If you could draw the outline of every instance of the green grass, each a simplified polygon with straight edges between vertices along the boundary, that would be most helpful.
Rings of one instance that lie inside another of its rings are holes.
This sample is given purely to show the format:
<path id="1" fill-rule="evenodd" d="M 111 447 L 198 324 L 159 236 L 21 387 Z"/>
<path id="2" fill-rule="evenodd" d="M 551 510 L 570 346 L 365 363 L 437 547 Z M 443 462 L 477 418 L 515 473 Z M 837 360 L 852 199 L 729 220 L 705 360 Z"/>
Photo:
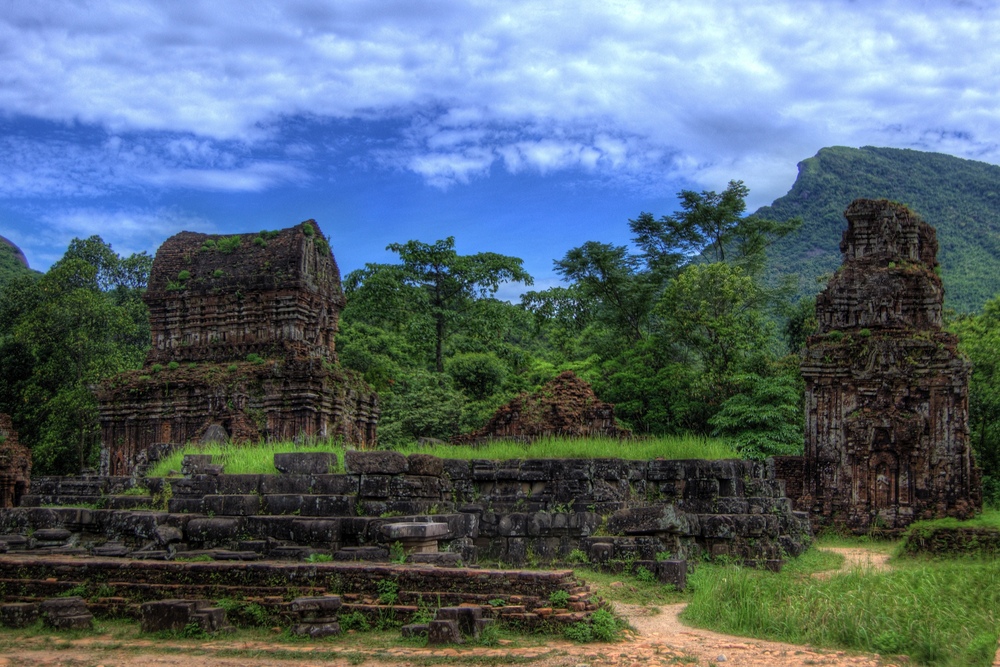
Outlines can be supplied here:
<path id="1" fill-rule="evenodd" d="M 950 666 L 992 665 L 1000 624 L 1000 560 L 904 562 L 887 571 L 855 569 L 823 578 L 805 576 L 811 564 L 792 561 L 778 574 L 726 566 L 699 566 L 688 579 L 694 595 L 682 618 L 688 623 L 722 632 L 815 646 L 908 656 L 919 664 Z"/>
<path id="2" fill-rule="evenodd" d="M 497 460 L 559 458 L 616 458 L 638 460 L 657 459 L 717 459 L 740 458 L 739 454 L 723 439 L 690 436 L 664 436 L 650 439 L 621 440 L 608 438 L 584 438 L 576 439 L 551 437 L 538 439 L 530 444 L 510 441 L 496 441 L 477 446 L 436 445 L 419 448 L 415 446 L 401 449 L 402 453 L 424 453 L 444 458 L 463 459 L 493 459 Z"/>
<path id="3" fill-rule="evenodd" d="M 725 440 L 690 436 L 675 436 L 640 440 L 544 438 L 530 444 L 505 441 L 494 442 L 479 447 L 444 445 L 420 447 L 415 445 L 399 449 L 402 454 L 419 453 L 454 459 L 494 459 L 498 460 L 556 458 L 615 458 L 645 460 L 660 458 L 669 459 L 714 459 L 739 458 L 738 454 Z M 338 441 L 328 441 L 309 446 L 283 442 L 236 445 L 229 444 L 189 445 L 173 452 L 155 465 L 148 474 L 154 477 L 168 477 L 171 471 L 180 471 L 184 454 L 211 454 L 215 456 L 214 463 L 222 463 L 227 474 L 276 474 L 272 459 L 275 453 L 299 451 L 330 451 L 338 455 L 338 469 L 332 472 L 343 472 L 343 448 Z"/>
<path id="4" fill-rule="evenodd" d="M 311 452 L 333 452 L 337 454 L 338 468 L 330 472 L 343 472 L 343 448 L 339 441 L 325 441 L 310 445 L 300 445 L 288 442 L 279 442 L 238 445 L 220 443 L 203 445 L 190 444 L 181 449 L 176 450 L 160 461 L 150 471 L 147 476 L 156 477 L 168 477 L 171 471 L 180 471 L 183 458 L 185 454 L 210 454 L 214 456 L 213 463 L 224 465 L 224 472 L 228 474 L 278 474 L 273 464 L 274 454 L 300 451 Z"/>

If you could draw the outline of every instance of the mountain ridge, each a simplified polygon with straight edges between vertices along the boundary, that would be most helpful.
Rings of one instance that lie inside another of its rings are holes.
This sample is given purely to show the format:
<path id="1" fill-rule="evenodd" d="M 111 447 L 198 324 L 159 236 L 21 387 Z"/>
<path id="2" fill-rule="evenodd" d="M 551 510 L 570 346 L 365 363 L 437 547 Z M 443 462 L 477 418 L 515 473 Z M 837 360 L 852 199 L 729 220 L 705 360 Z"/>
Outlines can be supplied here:
<path id="1" fill-rule="evenodd" d="M 938 230 L 939 254 L 946 306 L 960 312 L 974 312 L 1000 291 L 1000 191 L 1000 166 L 938 153 L 867 146 L 860 148 L 838 146 L 822 148 L 816 155 L 799 163 L 799 174 L 788 193 L 754 213 L 771 219 L 804 218 L 800 231 L 775 243 L 769 250 L 772 281 L 789 274 L 798 274 L 798 293 L 813 296 L 825 286 L 824 275 L 834 272 L 842 261 L 839 245 L 846 222 L 842 213 L 855 198 L 890 199 L 907 205 Z"/>

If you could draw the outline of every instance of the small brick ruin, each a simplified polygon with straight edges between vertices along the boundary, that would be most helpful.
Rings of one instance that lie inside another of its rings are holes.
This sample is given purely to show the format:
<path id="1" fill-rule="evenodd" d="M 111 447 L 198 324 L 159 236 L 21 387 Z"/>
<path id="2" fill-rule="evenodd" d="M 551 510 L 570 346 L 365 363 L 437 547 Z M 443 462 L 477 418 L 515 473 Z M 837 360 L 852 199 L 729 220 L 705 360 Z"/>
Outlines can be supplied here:
<path id="1" fill-rule="evenodd" d="M 30 491 L 31 452 L 27 448 L 19 443 L 17 434 L 8 415 L 0 413 L 0 508 L 9 508 L 19 505 L 22 497 Z"/>
<path id="2" fill-rule="evenodd" d="M 859 533 L 874 529 L 896 531 L 919 519 L 946 517 L 967 518 L 981 507 L 980 474 L 973 460 L 968 431 L 968 363 L 958 354 L 956 336 L 942 330 L 943 287 L 936 270 L 938 246 L 934 229 L 903 205 L 883 200 L 857 199 L 845 210 L 848 226 L 840 245 L 845 261 L 816 301 L 819 334 L 810 337 L 801 367 L 806 386 L 806 443 L 802 464 L 789 457 L 775 462 L 798 509 L 808 510 L 816 524 L 833 524 Z"/>
<path id="3" fill-rule="evenodd" d="M 614 413 L 614 406 L 599 400 L 588 383 L 578 377 L 571 371 L 565 371 L 533 393 L 522 393 L 497 410 L 486 425 L 479 430 L 453 439 L 455 443 L 474 443 L 497 439 L 532 440 L 539 437 L 551 436 L 572 437 L 598 437 L 621 438 L 630 436 L 632 432 L 618 426 Z"/>
<path id="4" fill-rule="evenodd" d="M 345 303 L 338 269 L 325 236 L 313 220 L 280 231 L 228 236 L 183 232 L 168 239 L 156 253 L 145 298 L 150 311 L 152 346 L 142 370 L 124 373 L 101 384 L 98 390 L 102 445 L 102 472 L 111 475 L 130 475 L 151 449 L 161 444 L 227 438 L 239 442 L 266 439 L 288 440 L 342 436 L 349 443 L 366 448 L 376 443 L 377 397 L 363 381 L 339 367 L 334 342 L 340 312 Z"/>

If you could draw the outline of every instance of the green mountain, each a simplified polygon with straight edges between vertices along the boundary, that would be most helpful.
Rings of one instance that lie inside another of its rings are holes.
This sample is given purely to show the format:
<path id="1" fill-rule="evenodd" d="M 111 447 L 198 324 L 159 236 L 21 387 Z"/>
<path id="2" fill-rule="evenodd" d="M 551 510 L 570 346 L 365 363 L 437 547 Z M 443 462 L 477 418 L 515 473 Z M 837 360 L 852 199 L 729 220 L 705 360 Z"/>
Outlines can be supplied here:
<path id="1" fill-rule="evenodd" d="M 37 275 L 37 272 L 30 269 L 23 253 L 17 246 L 7 239 L 0 235 L 0 285 L 12 278 L 23 274 Z"/>
<path id="2" fill-rule="evenodd" d="M 770 249 L 773 277 L 798 273 L 800 294 L 816 295 L 826 284 L 822 277 L 836 270 L 841 262 L 839 244 L 846 222 L 842 213 L 855 197 L 884 198 L 904 203 L 937 229 L 941 270 L 946 293 L 946 306 L 960 312 L 978 311 L 987 300 L 1000 293 L 1000 166 L 940 154 L 901 149 L 866 147 L 860 148 L 830 147 L 799 163 L 799 174 L 790 192 L 755 213 L 774 219 L 800 217 L 805 221 L 799 233 L 781 240 Z"/>

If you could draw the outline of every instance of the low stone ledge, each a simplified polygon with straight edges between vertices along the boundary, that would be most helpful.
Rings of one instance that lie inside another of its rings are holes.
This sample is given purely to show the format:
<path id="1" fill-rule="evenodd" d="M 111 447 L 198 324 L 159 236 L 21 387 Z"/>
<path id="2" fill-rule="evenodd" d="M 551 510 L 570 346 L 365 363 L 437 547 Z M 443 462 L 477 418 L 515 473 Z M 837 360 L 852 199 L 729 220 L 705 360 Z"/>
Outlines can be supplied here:
<path id="1" fill-rule="evenodd" d="M 337 467 L 337 457 L 335 453 L 329 452 L 294 452 L 290 453 L 275 453 L 274 458 L 274 465 L 276 469 L 285 474 L 303 475 L 326 474 Z"/>

